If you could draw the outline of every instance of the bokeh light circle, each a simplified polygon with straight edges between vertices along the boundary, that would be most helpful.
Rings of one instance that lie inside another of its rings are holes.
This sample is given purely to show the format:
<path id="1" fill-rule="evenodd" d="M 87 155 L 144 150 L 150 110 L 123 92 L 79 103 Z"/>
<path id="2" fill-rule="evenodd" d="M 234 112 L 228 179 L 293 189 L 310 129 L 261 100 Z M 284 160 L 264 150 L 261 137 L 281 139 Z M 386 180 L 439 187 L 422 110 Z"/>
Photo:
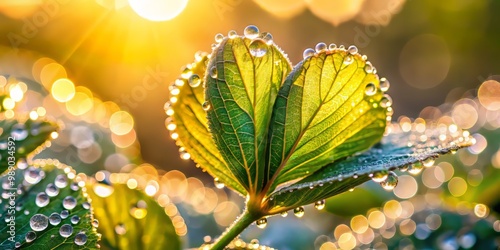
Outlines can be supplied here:
<path id="1" fill-rule="evenodd" d="M 129 3 L 132 9 L 140 16 L 148 20 L 153 21 L 165 21 L 170 20 L 174 18 L 180 14 L 185 8 L 187 6 L 188 0 L 129 0 Z"/>
<path id="2" fill-rule="evenodd" d="M 55 81 L 51 88 L 51 92 L 54 99 L 60 102 L 66 102 L 70 100 L 75 96 L 75 92 L 76 90 L 74 85 L 73 82 L 68 79 L 64 78 Z"/>

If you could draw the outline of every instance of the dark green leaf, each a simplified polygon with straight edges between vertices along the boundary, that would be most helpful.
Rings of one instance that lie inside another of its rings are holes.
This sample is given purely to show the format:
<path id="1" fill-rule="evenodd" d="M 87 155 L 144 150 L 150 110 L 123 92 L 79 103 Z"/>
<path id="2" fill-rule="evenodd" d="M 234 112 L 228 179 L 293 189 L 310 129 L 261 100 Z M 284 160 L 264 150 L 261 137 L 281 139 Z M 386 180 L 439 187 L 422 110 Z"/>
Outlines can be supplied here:
<path id="1" fill-rule="evenodd" d="M 391 102 L 381 89 L 378 76 L 374 72 L 374 68 L 360 54 L 341 49 L 336 49 L 332 51 L 327 50 L 309 57 L 297 65 L 288 77 L 279 92 L 274 109 L 270 132 L 269 170 L 267 174 L 271 187 L 267 191 L 268 195 L 279 185 L 286 186 L 310 175 L 324 166 L 337 160 L 367 149 L 380 140 L 385 129 L 387 108 Z"/>
<path id="2" fill-rule="evenodd" d="M 167 104 L 167 113 L 171 113 L 170 108 L 174 112 L 172 117 L 167 118 L 167 128 L 178 135 L 177 144 L 182 147 L 189 153 L 191 158 L 213 176 L 226 185 L 242 195 L 246 195 L 246 190 L 238 183 L 226 164 L 216 146 L 208 129 L 208 124 L 205 112 L 202 107 L 204 100 L 204 76 L 206 69 L 206 64 L 208 59 L 206 53 L 199 52 L 196 57 L 197 60 L 190 69 L 186 69 L 187 72 L 183 72 L 184 78 L 177 79 L 171 87 L 171 91 L 174 102 Z"/>
<path id="3" fill-rule="evenodd" d="M 433 159 L 443 154 L 471 145 L 472 141 L 469 136 L 456 133 L 452 134 L 444 132 L 439 128 L 428 128 L 425 133 L 411 132 L 404 132 L 397 130 L 384 137 L 381 142 L 365 152 L 328 165 L 317 172 L 313 175 L 306 178 L 293 185 L 282 189 L 272 194 L 268 201 L 268 208 L 272 208 L 270 213 L 275 213 L 295 207 L 312 203 L 341 193 L 371 179 L 370 175 L 381 172 L 385 172 L 400 169 L 405 170 L 412 167 L 421 167 L 421 163 L 429 159 Z M 396 124 L 391 128 L 398 128 Z"/>
<path id="4" fill-rule="evenodd" d="M 269 45 L 260 38 L 250 39 L 241 37 L 229 38 L 224 39 L 214 51 L 207 67 L 206 86 L 205 96 L 209 107 L 208 116 L 209 126 L 217 146 L 231 171 L 239 182 L 251 193 L 259 192 L 262 187 L 264 174 L 268 132 L 272 109 L 278 90 L 290 68 L 288 61 L 279 49 L 273 45 Z"/>
<path id="5" fill-rule="evenodd" d="M 169 217 L 165 212 L 165 209 L 158 204 L 153 198 L 138 190 L 128 188 L 126 184 L 115 184 L 109 185 L 97 183 L 90 183 L 88 186 L 90 196 L 94 210 L 95 216 L 99 221 L 99 225 L 98 232 L 102 234 L 101 245 L 103 249 L 135 249 L 139 250 L 164 249 L 181 249 L 181 245 L 180 240 Z"/>
<path id="6" fill-rule="evenodd" d="M 19 161 L 17 169 L 4 174 L 0 179 L 2 185 L 0 189 L 2 201 L 0 208 L 1 217 L 3 222 L 0 227 L 0 244 L 3 249 L 14 249 L 17 243 L 21 249 L 98 249 L 97 243 L 100 237 L 95 230 L 92 212 L 85 190 L 79 186 L 78 177 L 75 178 L 75 172 L 71 168 L 50 160 L 44 160 L 31 166 Z M 71 236 L 63 237 L 59 230 L 71 228 Z M 60 217 L 68 211 L 69 215 L 56 224 L 56 220 L 49 219 Z M 39 224 L 29 224 L 37 218 L 41 218 Z M 26 237 L 30 238 L 30 235 L 35 237 L 31 242 L 27 242 Z M 15 226 L 11 227 L 14 222 Z M 13 229 L 13 233 L 9 233 Z"/>
<path id="7" fill-rule="evenodd" d="M 0 120 L 0 173 L 2 173 L 10 166 L 14 166 L 19 159 L 27 158 L 32 153 L 36 153 L 42 150 L 46 141 L 50 138 L 52 133 L 57 131 L 58 127 L 56 124 L 49 121 L 39 120 L 33 120 L 29 119 L 25 121 L 20 121 L 13 119 Z"/>

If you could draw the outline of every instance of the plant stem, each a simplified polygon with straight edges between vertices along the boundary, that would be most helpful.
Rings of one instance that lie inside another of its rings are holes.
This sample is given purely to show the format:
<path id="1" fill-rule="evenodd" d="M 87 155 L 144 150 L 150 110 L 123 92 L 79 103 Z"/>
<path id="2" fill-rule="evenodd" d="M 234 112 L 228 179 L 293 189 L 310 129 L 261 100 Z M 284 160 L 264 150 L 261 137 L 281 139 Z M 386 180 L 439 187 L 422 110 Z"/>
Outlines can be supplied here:
<path id="1" fill-rule="evenodd" d="M 247 209 L 246 209 L 233 224 L 217 239 L 213 245 L 212 244 L 211 250 L 221 250 L 223 249 L 246 228 L 253 222 L 258 219 L 257 216 L 255 216 L 249 213 Z"/>

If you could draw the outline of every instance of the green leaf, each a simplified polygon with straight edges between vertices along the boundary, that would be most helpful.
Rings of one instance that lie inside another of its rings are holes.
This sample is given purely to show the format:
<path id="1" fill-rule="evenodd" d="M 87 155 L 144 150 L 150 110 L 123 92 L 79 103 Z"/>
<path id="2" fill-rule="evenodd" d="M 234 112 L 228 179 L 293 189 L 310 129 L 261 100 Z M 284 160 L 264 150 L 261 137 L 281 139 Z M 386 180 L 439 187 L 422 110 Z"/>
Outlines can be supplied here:
<path id="1" fill-rule="evenodd" d="M 386 174 L 390 171 L 398 169 L 405 171 L 409 168 L 423 168 L 422 162 L 431 162 L 440 155 L 457 150 L 463 147 L 469 146 L 473 143 L 468 134 L 445 134 L 441 128 L 427 128 L 426 133 L 395 131 L 384 137 L 382 141 L 367 151 L 337 162 L 329 164 L 314 174 L 290 186 L 281 189 L 270 196 L 268 200 L 268 207 L 271 213 L 276 213 L 324 199 L 344 192 L 371 179 L 372 175 L 380 173 Z M 445 135 L 444 141 L 441 135 Z"/>
<path id="2" fill-rule="evenodd" d="M 296 66 L 291 74 L 287 77 L 283 86 L 280 90 L 274 108 L 270 131 L 269 170 L 267 174 L 271 187 L 267 191 L 268 195 L 279 185 L 288 185 L 314 173 L 325 165 L 358 152 L 366 150 L 381 139 L 385 129 L 387 108 L 391 105 L 390 97 L 384 94 L 380 87 L 380 81 L 373 66 L 357 53 L 354 47 L 347 50 L 341 48 L 324 51 L 308 57 Z"/>
<path id="3" fill-rule="evenodd" d="M 58 131 L 58 126 L 53 122 L 42 120 L 34 120 L 28 119 L 24 121 L 12 119 L 0 120 L 0 173 L 2 173 L 9 167 L 14 165 L 20 159 L 27 158 L 30 154 L 38 152 L 42 150 L 45 142 L 50 138 L 52 133 Z"/>
<path id="4" fill-rule="evenodd" d="M 273 45 L 269 45 L 260 38 L 252 39 L 240 37 L 226 38 L 215 48 L 207 69 L 205 97 L 209 106 L 208 115 L 209 127 L 214 138 L 216 144 L 231 171 L 236 178 L 251 194 L 259 191 L 262 187 L 266 163 L 267 138 L 272 109 L 278 90 L 290 68 L 288 61 L 279 49 Z"/>
<path id="5" fill-rule="evenodd" d="M 245 189 L 238 183 L 226 164 L 216 146 L 208 129 L 208 124 L 205 112 L 202 107 L 204 100 L 204 76 L 206 69 L 206 65 L 208 58 L 206 53 L 198 52 L 195 57 L 196 62 L 190 65 L 183 73 L 181 78 L 177 79 L 171 87 L 172 102 L 166 103 L 166 111 L 169 115 L 173 110 L 173 115 L 166 120 L 167 129 L 178 135 L 177 144 L 188 152 L 191 158 L 213 176 L 230 188 L 244 196 L 247 194 Z M 185 158 L 185 152 L 181 152 L 181 157 Z"/>
<path id="6" fill-rule="evenodd" d="M 102 234 L 101 245 L 103 249 L 136 249 L 140 250 L 153 249 L 181 249 L 181 245 L 180 240 L 176 233 L 170 217 L 165 213 L 165 208 L 161 207 L 152 197 L 148 196 L 142 191 L 128 188 L 126 184 L 115 183 L 110 186 L 105 184 L 89 182 L 88 187 L 94 210 L 95 216 L 99 221 L 99 225 L 98 232 Z"/>
<path id="7" fill-rule="evenodd" d="M 52 160 L 39 161 L 32 166 L 19 162 L 17 169 L 4 174 L 0 179 L 1 184 L 2 202 L 0 207 L 1 219 L 7 223 L 2 223 L 0 227 L 0 245 L 5 249 L 14 249 L 16 245 L 23 249 L 98 249 L 97 244 L 99 237 L 93 224 L 95 224 L 87 195 L 84 189 L 79 186 L 79 177 L 75 177 L 75 172 L 69 167 Z M 63 237 L 60 232 L 65 229 L 72 229 L 69 237 Z M 57 218 L 62 219 L 57 223 Z M 69 215 L 65 217 L 67 211 Z M 39 223 L 31 224 L 38 221 Z"/>

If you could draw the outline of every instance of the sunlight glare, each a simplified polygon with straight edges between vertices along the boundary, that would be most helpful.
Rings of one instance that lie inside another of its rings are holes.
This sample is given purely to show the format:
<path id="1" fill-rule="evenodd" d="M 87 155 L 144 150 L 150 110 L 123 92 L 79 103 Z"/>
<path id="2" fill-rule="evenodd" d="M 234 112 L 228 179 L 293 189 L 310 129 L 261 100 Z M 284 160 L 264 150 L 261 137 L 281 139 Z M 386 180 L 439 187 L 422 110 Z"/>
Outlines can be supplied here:
<path id="1" fill-rule="evenodd" d="M 180 14 L 185 8 L 189 0 L 129 0 L 129 3 L 132 9 L 140 16 L 148 20 L 153 21 L 165 21 L 170 20 L 174 18 Z"/>

